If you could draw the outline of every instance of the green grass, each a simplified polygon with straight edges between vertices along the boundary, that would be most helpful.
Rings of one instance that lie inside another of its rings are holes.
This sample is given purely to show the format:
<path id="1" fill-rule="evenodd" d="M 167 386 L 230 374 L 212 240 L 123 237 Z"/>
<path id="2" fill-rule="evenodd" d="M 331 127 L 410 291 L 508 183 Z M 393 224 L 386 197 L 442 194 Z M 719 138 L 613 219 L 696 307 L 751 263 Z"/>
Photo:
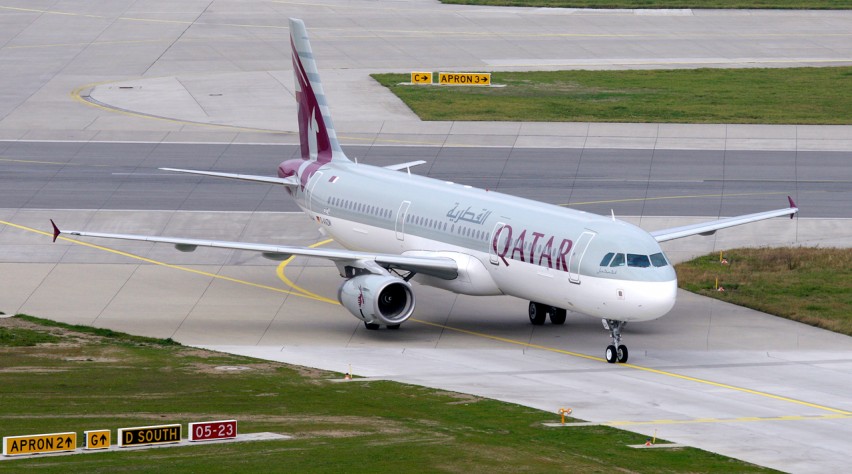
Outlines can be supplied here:
<path id="1" fill-rule="evenodd" d="M 440 0 L 444 4 L 457 4 L 503 6 L 580 8 L 613 9 L 671 9 L 675 8 L 710 9 L 847 9 L 852 8 L 852 3 L 848 0 Z"/>
<path id="2" fill-rule="evenodd" d="M 686 290 L 844 334 L 852 336 L 852 249 L 783 248 L 773 249 L 737 249 L 724 252 L 728 265 L 720 265 L 719 254 L 710 255 L 677 265 L 679 285 Z M 724 292 L 716 291 L 715 284 L 717 276 Z"/>
<path id="3" fill-rule="evenodd" d="M 830 124 L 852 124 L 852 67 L 828 67 L 824 68 L 757 69 L 703 69 L 669 70 L 493 72 L 492 82 L 506 87 L 461 87 L 400 85 L 411 79 L 407 74 L 375 74 L 374 78 L 398 96 L 423 120 L 622 122 L 688 123 Z"/>
<path id="4" fill-rule="evenodd" d="M 46 321 L 19 317 L 0 320 L 0 327 L 38 331 L 60 338 L 60 342 L 29 347 L 0 347 L 0 401 L 0 436 L 124 427 L 229 418 L 238 418 L 241 432 L 271 431 L 294 436 L 292 440 L 194 446 L 152 450 L 0 461 L 0 472 L 132 472 L 153 471 L 186 472 L 532 472 L 769 472 L 755 466 L 696 449 L 636 450 L 624 446 L 645 441 L 641 435 L 606 427 L 546 428 L 540 423 L 557 420 L 559 415 L 530 408 L 427 388 L 380 381 L 335 383 L 328 380 L 342 375 L 180 346 L 164 341 L 134 337 L 107 337 L 76 326 L 41 325 Z M 243 371 L 222 371 L 215 368 L 224 365 L 251 368 Z"/>

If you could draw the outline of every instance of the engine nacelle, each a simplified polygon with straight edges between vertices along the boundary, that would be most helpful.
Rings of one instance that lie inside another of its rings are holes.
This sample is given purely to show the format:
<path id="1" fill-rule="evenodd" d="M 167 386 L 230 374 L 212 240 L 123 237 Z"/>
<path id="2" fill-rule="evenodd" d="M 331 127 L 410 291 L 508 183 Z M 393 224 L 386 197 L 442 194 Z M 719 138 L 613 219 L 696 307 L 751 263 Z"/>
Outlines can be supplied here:
<path id="1" fill-rule="evenodd" d="M 357 276 L 346 280 L 340 287 L 338 291 L 338 299 L 342 305 L 356 317 L 370 324 L 398 325 L 407 320 L 413 312 L 415 304 L 414 294 L 409 283 L 399 278 L 388 275 L 380 275 L 370 274 Z"/>

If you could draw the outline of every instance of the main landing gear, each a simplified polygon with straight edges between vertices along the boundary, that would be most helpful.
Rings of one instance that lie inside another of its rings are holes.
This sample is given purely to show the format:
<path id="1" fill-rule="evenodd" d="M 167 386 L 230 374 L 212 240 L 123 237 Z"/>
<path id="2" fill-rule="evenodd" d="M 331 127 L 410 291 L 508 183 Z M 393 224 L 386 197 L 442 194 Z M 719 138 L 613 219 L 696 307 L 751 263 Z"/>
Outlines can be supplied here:
<path id="1" fill-rule="evenodd" d="M 377 330 L 380 328 L 380 324 L 376 323 L 368 323 L 364 322 L 366 329 L 371 330 Z M 386 325 L 387 329 L 394 330 L 396 330 L 400 328 L 400 324 L 394 324 L 392 325 Z"/>
<path id="2" fill-rule="evenodd" d="M 552 324 L 561 325 L 566 321 L 567 311 L 564 309 L 550 306 L 534 302 L 529 302 L 529 316 L 530 322 L 534 325 L 543 325 L 548 315 Z"/>
<path id="3" fill-rule="evenodd" d="M 602 319 L 603 327 L 611 332 L 612 344 L 607 347 L 605 353 L 606 359 L 608 363 L 616 363 L 614 362 L 625 363 L 628 359 L 628 351 L 626 346 L 621 344 L 621 329 L 628 323 L 625 321 L 612 320 Z"/>

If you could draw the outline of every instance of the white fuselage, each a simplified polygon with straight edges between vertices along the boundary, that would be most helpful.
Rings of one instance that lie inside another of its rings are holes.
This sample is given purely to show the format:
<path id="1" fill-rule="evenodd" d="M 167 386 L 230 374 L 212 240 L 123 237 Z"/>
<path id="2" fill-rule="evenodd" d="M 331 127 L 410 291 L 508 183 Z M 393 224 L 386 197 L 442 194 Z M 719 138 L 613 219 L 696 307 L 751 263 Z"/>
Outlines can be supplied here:
<path id="1" fill-rule="evenodd" d="M 459 278 L 448 280 L 419 274 L 414 278 L 421 283 L 468 295 L 508 295 L 605 319 L 628 321 L 652 320 L 666 314 L 674 305 L 677 285 L 674 270 L 666 261 L 656 240 L 644 231 L 621 221 L 489 191 L 366 165 L 334 162 L 324 165 L 307 180 L 303 190 L 295 191 L 296 203 L 341 245 L 352 250 L 419 255 L 445 256 L 454 259 L 459 267 Z M 602 264 L 606 254 L 621 255 L 625 264 Z"/>

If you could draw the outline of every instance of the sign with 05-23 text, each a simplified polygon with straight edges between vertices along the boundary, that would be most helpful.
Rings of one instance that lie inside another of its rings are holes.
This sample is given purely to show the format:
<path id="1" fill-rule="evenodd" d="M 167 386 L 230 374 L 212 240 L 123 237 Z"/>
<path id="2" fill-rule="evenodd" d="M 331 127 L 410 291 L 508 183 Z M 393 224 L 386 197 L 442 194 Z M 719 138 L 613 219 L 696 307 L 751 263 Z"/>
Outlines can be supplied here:
<path id="1" fill-rule="evenodd" d="M 432 77 L 432 72 L 411 72 L 411 83 L 416 84 L 431 84 L 433 80 Z"/>
<path id="2" fill-rule="evenodd" d="M 84 445 L 84 449 L 90 450 L 101 449 L 109 449 L 111 442 L 111 432 L 108 428 L 103 430 L 96 430 L 84 431 L 85 442 Z"/>
<path id="3" fill-rule="evenodd" d="M 213 421 L 189 423 L 188 427 L 189 433 L 189 441 L 201 441 L 236 438 L 237 434 L 237 420 L 224 420 L 222 421 Z"/>
<path id="4" fill-rule="evenodd" d="M 40 434 L 35 435 L 11 436 L 3 438 L 3 456 L 10 456 L 41 453 L 46 453 L 72 451 L 76 449 L 76 432 L 66 432 L 64 433 Z"/>
<path id="5" fill-rule="evenodd" d="M 142 427 L 122 428 L 118 430 L 119 447 L 172 443 L 180 442 L 181 438 L 181 424 L 172 424 L 170 425 L 163 425 Z"/>
<path id="6" fill-rule="evenodd" d="M 439 72 L 439 84 L 466 85 L 480 85 L 484 86 L 491 85 L 491 73 L 459 73 Z"/>

